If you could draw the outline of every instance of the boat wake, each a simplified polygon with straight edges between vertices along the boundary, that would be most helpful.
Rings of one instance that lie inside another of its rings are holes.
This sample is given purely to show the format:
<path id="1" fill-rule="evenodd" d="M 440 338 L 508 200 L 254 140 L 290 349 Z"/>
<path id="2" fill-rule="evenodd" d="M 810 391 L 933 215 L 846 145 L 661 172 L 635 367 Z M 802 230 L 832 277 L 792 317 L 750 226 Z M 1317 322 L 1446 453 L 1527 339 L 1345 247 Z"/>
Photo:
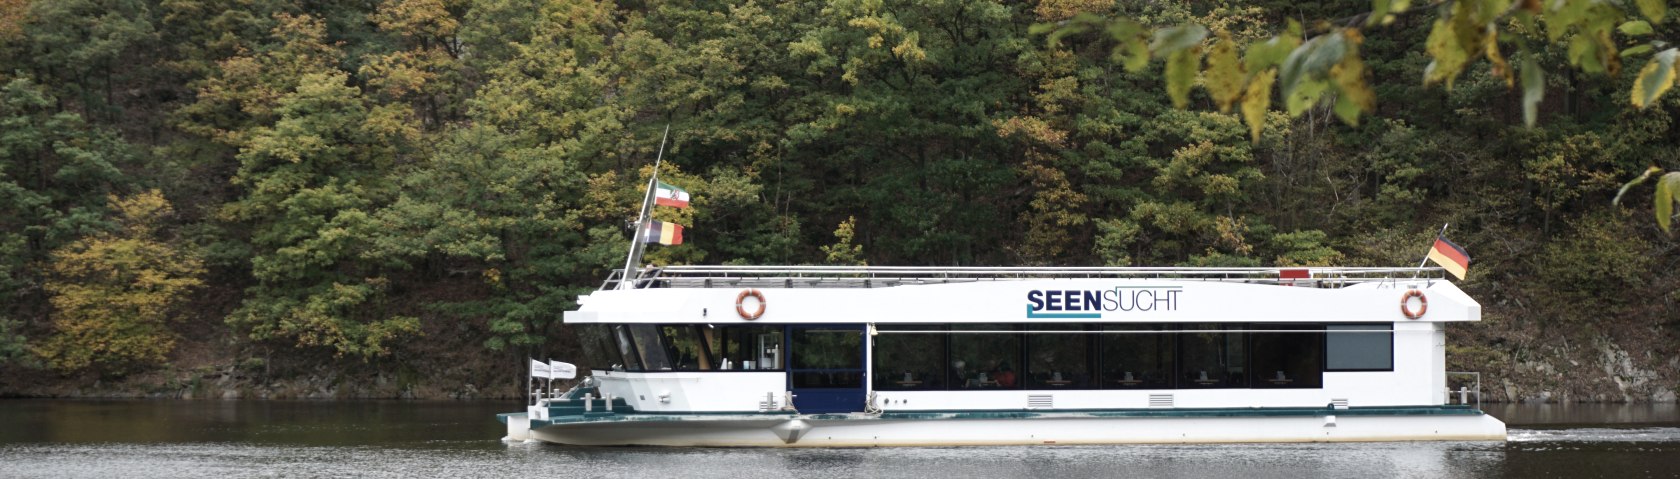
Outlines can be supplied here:
<path id="1" fill-rule="evenodd" d="M 1579 428 L 1557 429 L 1508 429 L 1508 441 L 1516 443 L 1551 442 L 1577 443 L 1582 442 L 1637 442 L 1680 443 L 1680 427 L 1647 427 L 1643 428 Z"/>

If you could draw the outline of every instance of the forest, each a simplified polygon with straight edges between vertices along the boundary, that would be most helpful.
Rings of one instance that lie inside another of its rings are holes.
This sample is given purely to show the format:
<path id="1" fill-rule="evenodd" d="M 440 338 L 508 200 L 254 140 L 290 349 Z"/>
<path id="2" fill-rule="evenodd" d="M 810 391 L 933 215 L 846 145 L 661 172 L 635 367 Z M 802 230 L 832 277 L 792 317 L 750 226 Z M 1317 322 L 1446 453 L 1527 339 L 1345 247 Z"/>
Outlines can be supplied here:
<path id="1" fill-rule="evenodd" d="M 683 244 L 648 248 L 652 264 L 842 264 L 980 266 L 1410 266 L 1420 262 L 1441 226 L 1475 258 L 1462 287 L 1483 304 L 1483 322 L 1453 328 L 1448 369 L 1482 371 L 1492 400 L 1674 401 L 1680 378 L 1680 245 L 1662 220 L 1661 182 L 1634 185 L 1617 205 L 1618 188 L 1651 169 L 1680 170 L 1680 94 L 1661 95 L 1675 80 L 1666 39 L 1680 39 L 1678 22 L 1643 2 L 1553 1 L 1622 20 L 1559 37 L 1522 15 L 1542 2 L 1491 2 L 1517 15 L 1489 14 L 1486 58 L 1447 58 L 1434 31 L 1478 2 L 1441 2 L 1396 8 L 1391 1 L 843 0 L 812 2 L 609 0 L 0 0 L 0 357 L 0 396 L 309 397 L 509 398 L 520 394 L 523 358 L 575 358 L 579 342 L 560 314 L 622 264 L 663 132 L 670 127 L 659 179 L 693 193 L 692 208 L 657 210 L 656 219 L 686 226 Z M 1359 57 L 1303 73 L 1283 67 L 1283 95 L 1257 70 L 1234 86 L 1216 68 L 1285 38 L 1305 49 L 1331 37 Z M 1208 57 L 1141 57 L 1118 26 L 1162 29 L 1194 24 L 1203 35 L 1165 40 Z"/>

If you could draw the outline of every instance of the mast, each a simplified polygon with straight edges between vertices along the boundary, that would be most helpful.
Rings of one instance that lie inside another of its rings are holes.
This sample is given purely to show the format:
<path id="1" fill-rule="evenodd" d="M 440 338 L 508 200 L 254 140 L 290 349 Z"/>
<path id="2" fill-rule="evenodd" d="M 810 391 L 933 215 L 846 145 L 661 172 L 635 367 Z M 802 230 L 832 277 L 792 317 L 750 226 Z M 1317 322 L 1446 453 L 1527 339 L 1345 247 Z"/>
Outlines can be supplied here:
<path id="1" fill-rule="evenodd" d="M 669 123 L 665 128 L 657 154 L 653 172 L 647 184 L 643 202 L 633 229 L 631 244 L 618 289 L 632 289 L 634 279 L 632 275 L 637 273 L 645 243 L 641 237 L 645 230 L 649 219 L 656 189 L 658 172 L 662 161 L 663 151 L 669 132 Z"/>

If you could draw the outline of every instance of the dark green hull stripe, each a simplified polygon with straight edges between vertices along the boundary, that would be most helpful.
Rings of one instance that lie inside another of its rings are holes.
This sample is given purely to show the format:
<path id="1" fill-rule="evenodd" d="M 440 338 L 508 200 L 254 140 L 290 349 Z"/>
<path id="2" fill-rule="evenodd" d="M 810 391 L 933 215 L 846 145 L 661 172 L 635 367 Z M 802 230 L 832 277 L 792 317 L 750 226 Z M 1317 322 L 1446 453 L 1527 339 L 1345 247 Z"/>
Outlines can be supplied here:
<path id="1" fill-rule="evenodd" d="M 982 410 L 887 412 L 877 415 L 849 414 L 744 413 L 732 412 L 670 413 L 616 412 L 562 413 L 567 407 L 551 408 L 550 420 L 531 420 L 532 429 L 548 425 L 604 422 L 733 421 L 804 419 L 818 421 L 942 420 L 1011 419 L 1103 419 L 1126 418 L 1247 418 L 1353 416 L 1483 416 L 1483 411 L 1467 406 L 1418 406 L 1413 407 L 1356 407 L 1345 409 L 1311 408 L 1184 408 L 1162 409 L 1099 409 L 1032 411 L 1026 410 Z"/>

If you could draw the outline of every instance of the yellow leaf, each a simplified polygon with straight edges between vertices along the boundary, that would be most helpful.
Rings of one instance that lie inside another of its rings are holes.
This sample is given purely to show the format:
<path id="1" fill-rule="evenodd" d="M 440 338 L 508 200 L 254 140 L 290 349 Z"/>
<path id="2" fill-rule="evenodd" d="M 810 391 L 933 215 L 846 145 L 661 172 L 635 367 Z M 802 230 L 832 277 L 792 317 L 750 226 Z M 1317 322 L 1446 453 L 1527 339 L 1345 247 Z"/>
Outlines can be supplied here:
<path id="1" fill-rule="evenodd" d="M 1655 54 L 1637 76 L 1631 92 L 1632 103 L 1637 107 L 1642 109 L 1653 103 L 1675 84 L 1675 60 L 1680 50 L 1671 48 Z"/>
<path id="2" fill-rule="evenodd" d="M 1659 178 L 1657 183 L 1654 198 L 1654 211 L 1660 228 L 1666 233 L 1671 232 L 1671 227 L 1675 202 L 1680 202 L 1680 172 L 1670 172 Z"/>
<path id="3" fill-rule="evenodd" d="M 1250 81 L 1244 95 L 1241 108 L 1244 121 L 1250 128 L 1252 141 L 1257 143 L 1259 139 L 1269 108 L 1271 97 L 1271 90 L 1277 75 L 1277 70 L 1272 67 L 1254 76 Z"/>
<path id="4" fill-rule="evenodd" d="M 1437 19 L 1426 42 L 1426 49 L 1433 59 L 1425 71 L 1425 84 L 1432 84 L 1445 81 L 1447 88 L 1451 89 L 1453 80 L 1466 64 L 1468 60 L 1466 53 L 1460 44 L 1451 24 L 1445 19 Z"/>
<path id="5" fill-rule="evenodd" d="M 1639 11 L 1647 18 L 1656 23 L 1661 23 L 1666 15 L 1667 4 L 1666 0 L 1636 0 L 1636 4 Z"/>
<path id="6" fill-rule="evenodd" d="M 1359 115 L 1374 108 L 1375 96 L 1364 80 L 1365 67 L 1357 54 L 1350 54 L 1340 63 L 1331 69 L 1331 77 L 1338 91 L 1335 111 L 1342 120 L 1351 125 L 1357 125 Z"/>
<path id="7" fill-rule="evenodd" d="M 1207 90 L 1218 106 L 1221 112 L 1228 112 L 1232 104 L 1241 97 L 1244 89 L 1245 72 L 1237 54 L 1237 46 L 1227 35 L 1221 34 L 1221 40 L 1215 44 L 1208 56 L 1204 79 Z"/>
<path id="8" fill-rule="evenodd" d="M 1169 95 L 1175 107 L 1181 109 L 1186 107 L 1188 102 L 1188 96 L 1201 60 L 1201 49 L 1199 45 L 1174 51 L 1167 59 L 1165 70 L 1165 76 Z"/>

